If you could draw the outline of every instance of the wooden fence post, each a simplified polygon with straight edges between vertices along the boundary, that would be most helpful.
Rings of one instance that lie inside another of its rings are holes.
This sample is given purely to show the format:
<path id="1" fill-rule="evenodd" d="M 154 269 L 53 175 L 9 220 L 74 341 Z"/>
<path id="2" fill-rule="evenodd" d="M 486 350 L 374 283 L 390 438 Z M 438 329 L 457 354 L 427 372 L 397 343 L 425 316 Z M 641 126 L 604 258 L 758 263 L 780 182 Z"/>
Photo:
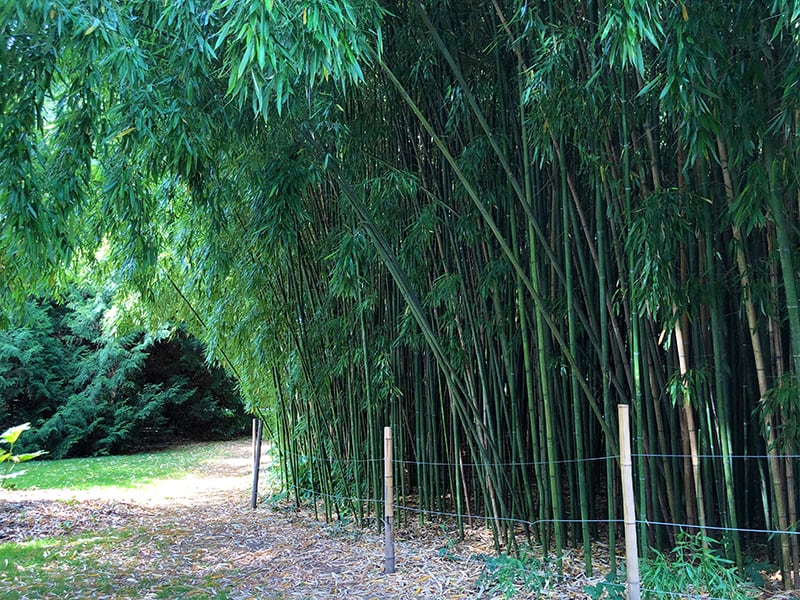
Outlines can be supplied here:
<path id="1" fill-rule="evenodd" d="M 251 452 L 251 457 L 254 461 L 255 457 L 256 450 L 257 428 L 257 418 L 253 416 L 252 423 L 252 428 L 251 443 L 252 447 Z"/>
<path id="2" fill-rule="evenodd" d="M 625 537 L 627 594 L 628 600 L 641 600 L 638 556 L 638 549 L 632 468 L 630 429 L 629 406 L 621 403 L 618 408 L 620 461 L 622 487 Z"/>
<path id="3" fill-rule="evenodd" d="M 384 428 L 384 471 L 385 541 L 385 563 L 384 574 L 390 574 L 395 572 L 394 524 L 393 500 L 393 455 L 392 432 L 392 428 L 388 426 Z"/>
<path id="4" fill-rule="evenodd" d="M 253 426 L 253 476 L 250 506 L 255 511 L 257 502 L 260 465 L 261 454 L 262 452 L 263 422 L 258 418 L 256 426 L 256 419 L 254 419 Z"/>

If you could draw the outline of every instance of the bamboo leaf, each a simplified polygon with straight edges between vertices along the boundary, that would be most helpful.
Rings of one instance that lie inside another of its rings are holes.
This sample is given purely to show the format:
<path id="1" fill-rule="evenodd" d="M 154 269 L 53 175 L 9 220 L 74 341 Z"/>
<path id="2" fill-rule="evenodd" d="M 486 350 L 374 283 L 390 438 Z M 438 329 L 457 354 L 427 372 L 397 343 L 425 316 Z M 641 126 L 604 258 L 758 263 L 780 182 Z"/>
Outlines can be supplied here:
<path id="1" fill-rule="evenodd" d="M 25 423 L 9 428 L 3 432 L 0 436 L 0 440 L 8 444 L 12 445 L 16 443 L 20 435 L 25 431 L 30 430 L 30 423 Z"/>

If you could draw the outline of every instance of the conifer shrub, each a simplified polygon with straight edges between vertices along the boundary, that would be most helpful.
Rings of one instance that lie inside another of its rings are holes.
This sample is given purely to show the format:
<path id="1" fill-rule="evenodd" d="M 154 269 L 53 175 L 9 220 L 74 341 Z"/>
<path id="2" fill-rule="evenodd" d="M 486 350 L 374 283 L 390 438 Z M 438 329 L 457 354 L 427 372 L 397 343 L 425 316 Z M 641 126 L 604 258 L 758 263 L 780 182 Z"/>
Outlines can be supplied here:
<path id="1" fill-rule="evenodd" d="M 29 302 L 24 319 L 0 333 L 0 429 L 21 422 L 31 422 L 34 428 L 19 445 L 45 449 L 52 457 L 89 456 L 121 453 L 187 440 L 225 439 L 245 432 L 249 423 L 235 384 L 221 368 L 207 365 L 202 344 L 180 329 L 167 335 L 155 336 L 139 331 L 119 336 L 108 333 L 103 323 L 109 308 L 109 294 L 93 294 L 75 291 L 65 305 L 35 299 Z"/>

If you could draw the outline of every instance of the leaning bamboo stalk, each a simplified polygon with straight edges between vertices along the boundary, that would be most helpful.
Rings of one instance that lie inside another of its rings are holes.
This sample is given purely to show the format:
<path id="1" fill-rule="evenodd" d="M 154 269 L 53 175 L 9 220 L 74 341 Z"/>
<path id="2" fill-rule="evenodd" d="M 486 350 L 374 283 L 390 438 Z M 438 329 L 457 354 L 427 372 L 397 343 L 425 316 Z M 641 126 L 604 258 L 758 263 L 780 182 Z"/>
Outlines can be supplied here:
<path id="1" fill-rule="evenodd" d="M 572 417 L 574 429 L 574 440 L 579 502 L 581 521 L 581 533 L 584 557 L 584 567 L 587 577 L 592 575 L 592 562 L 589 524 L 589 502 L 584 459 L 584 437 L 583 422 L 578 385 L 573 371 L 570 377 L 570 392 L 572 408 Z M 577 349 L 574 301 L 571 237 L 569 233 L 569 205 L 566 192 L 566 167 L 562 157 L 559 164 L 562 180 L 561 190 L 562 196 L 562 214 L 566 284 L 567 317 L 568 325 L 568 341 L 571 352 L 577 356 Z"/>
<path id="2" fill-rule="evenodd" d="M 602 377 L 602 394 L 605 413 L 611 418 L 612 411 L 610 369 L 610 337 L 608 327 L 607 294 L 607 265 L 604 209 L 605 207 L 603 191 L 598 184 L 596 191 L 595 203 L 595 215 L 598 251 L 598 304 L 601 342 L 600 357 L 600 362 Z M 617 512 L 616 501 L 616 490 L 612 479 L 614 458 L 610 446 L 606 443 L 606 484 L 608 524 L 608 542 L 611 549 L 609 565 L 611 573 L 616 573 L 616 528 L 615 524 Z"/>
<path id="3" fill-rule="evenodd" d="M 376 61 L 414 114 L 448 163 L 474 205 L 478 210 L 507 258 L 528 291 L 541 318 L 549 330 L 552 338 L 562 352 L 565 360 L 578 374 L 577 380 L 585 397 L 597 419 L 597 423 L 602 429 L 612 444 L 616 447 L 616 442 L 612 437 L 612 433 L 605 420 L 601 409 L 583 374 L 580 372 L 576 359 L 569 350 L 568 345 L 548 311 L 544 297 L 536 290 L 532 281 L 533 277 L 528 275 L 516 258 L 506 238 L 499 228 L 489 209 L 465 174 L 441 137 L 422 113 L 420 108 L 386 63 L 377 56 L 373 56 Z M 544 244 L 545 249 L 550 247 Z"/>
<path id="4" fill-rule="evenodd" d="M 789 436 L 784 436 L 781 446 L 781 453 L 788 455 L 783 464 L 786 480 L 787 497 L 788 523 L 797 523 L 797 507 L 795 494 L 790 491 L 795 490 L 794 479 L 794 473 L 792 453 L 792 442 Z M 776 315 L 770 315 L 768 322 L 768 333 L 773 354 L 773 360 L 778 389 L 783 385 L 784 375 L 784 360 L 782 344 L 779 328 L 776 323 L 780 318 Z M 798 586 L 798 546 L 797 536 L 791 536 L 790 545 L 790 554 L 793 568 L 787 570 L 787 574 L 791 572 L 793 588 Z M 769 268 L 771 287 L 775 291 L 779 290 L 777 271 L 777 266 L 773 261 Z M 767 240 L 770 256 L 774 251 L 773 233 L 767 235 Z M 779 302 L 773 297 L 773 303 L 777 307 Z"/>
<path id="5" fill-rule="evenodd" d="M 687 482 L 686 489 L 687 497 L 691 494 L 690 489 L 694 487 L 694 501 L 693 506 L 687 505 L 687 510 L 695 508 L 697 517 L 697 521 L 704 539 L 707 537 L 703 491 L 699 465 L 698 451 L 697 428 L 691 403 L 690 395 L 691 391 L 687 379 L 689 370 L 687 357 L 688 353 L 684 331 L 683 315 L 677 316 L 678 310 L 677 306 L 673 304 L 673 311 L 677 317 L 674 331 L 678 355 L 681 380 L 682 397 L 682 409 L 690 454 L 690 463 L 686 473 Z"/>
<path id="6" fill-rule="evenodd" d="M 798 293 L 795 282 L 796 275 L 792 255 L 792 243 L 785 213 L 786 209 L 781 200 L 782 193 L 775 170 L 774 163 L 770 163 L 770 178 L 773 189 L 769 195 L 769 202 L 775 224 L 781 268 L 783 288 L 786 302 L 786 310 L 788 315 L 790 334 L 790 343 L 792 363 L 790 367 L 796 374 L 800 366 L 800 308 L 798 304 Z M 786 478 L 785 485 L 787 492 L 788 514 L 784 521 L 788 524 L 795 522 L 796 510 L 796 504 L 793 491 L 793 467 L 790 459 L 786 461 Z M 792 535 L 791 546 L 791 567 L 786 566 L 786 575 L 791 580 L 792 574 L 795 579 L 794 585 L 797 586 L 798 552 L 798 546 L 796 537 Z"/>
<path id="7" fill-rule="evenodd" d="M 759 402 L 763 402 L 768 392 L 766 364 L 759 334 L 758 323 L 744 249 L 744 241 L 740 227 L 734 223 L 732 228 L 738 273 L 744 301 L 759 389 Z M 775 423 L 771 414 L 766 414 L 764 418 L 767 435 L 767 445 L 768 461 L 777 515 L 777 529 L 788 530 L 786 499 L 786 482 L 781 470 L 776 447 Z M 730 205 L 734 199 L 733 181 L 728 162 L 727 146 L 721 137 L 716 137 L 726 196 Z M 781 568 L 785 585 L 789 584 L 788 569 L 790 561 L 790 551 L 788 537 L 785 533 L 778 537 L 782 563 Z"/>
<path id="8" fill-rule="evenodd" d="M 780 261 L 783 287 L 789 324 L 792 365 L 795 370 L 800 366 L 800 305 L 797 288 L 795 281 L 796 272 L 793 260 L 793 245 L 789 235 L 791 230 L 786 217 L 786 208 L 782 200 L 783 192 L 781 188 L 779 177 L 775 174 L 775 165 L 772 156 L 772 151 L 767 151 L 767 160 L 771 190 L 768 194 L 768 201 L 774 222 L 778 246 L 778 253 Z"/>

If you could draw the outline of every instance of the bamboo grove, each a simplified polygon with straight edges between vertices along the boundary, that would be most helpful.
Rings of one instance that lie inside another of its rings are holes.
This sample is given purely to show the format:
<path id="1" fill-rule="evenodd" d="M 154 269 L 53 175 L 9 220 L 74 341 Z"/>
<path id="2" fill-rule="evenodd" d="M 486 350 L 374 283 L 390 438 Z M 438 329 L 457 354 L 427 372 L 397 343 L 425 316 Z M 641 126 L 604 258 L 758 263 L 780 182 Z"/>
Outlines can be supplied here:
<path id="1" fill-rule="evenodd" d="M 278 447 L 286 488 L 299 500 L 317 498 L 326 517 L 346 513 L 365 523 L 380 516 L 382 426 L 393 425 L 398 487 L 406 518 L 424 522 L 451 513 L 460 528 L 480 514 L 502 548 L 532 539 L 557 556 L 568 546 L 583 546 L 588 571 L 592 538 L 615 542 L 618 511 L 616 404 L 632 405 L 641 549 L 670 546 L 681 527 L 713 536 L 740 566 L 766 544 L 790 587 L 800 565 L 796 535 L 745 533 L 754 530 L 791 531 L 796 523 L 800 319 L 797 284 L 800 47 L 797 34 L 800 6 L 793 2 L 612 1 L 608 2 L 286 2 L 189 1 L 49 2 L 38 0 L 1 8 L 2 216 L 0 271 L 8 298 L 58 284 L 66 271 L 88 263 L 98 275 L 120 279 L 132 320 L 187 322 L 237 377 L 250 409 L 263 416 Z"/>

